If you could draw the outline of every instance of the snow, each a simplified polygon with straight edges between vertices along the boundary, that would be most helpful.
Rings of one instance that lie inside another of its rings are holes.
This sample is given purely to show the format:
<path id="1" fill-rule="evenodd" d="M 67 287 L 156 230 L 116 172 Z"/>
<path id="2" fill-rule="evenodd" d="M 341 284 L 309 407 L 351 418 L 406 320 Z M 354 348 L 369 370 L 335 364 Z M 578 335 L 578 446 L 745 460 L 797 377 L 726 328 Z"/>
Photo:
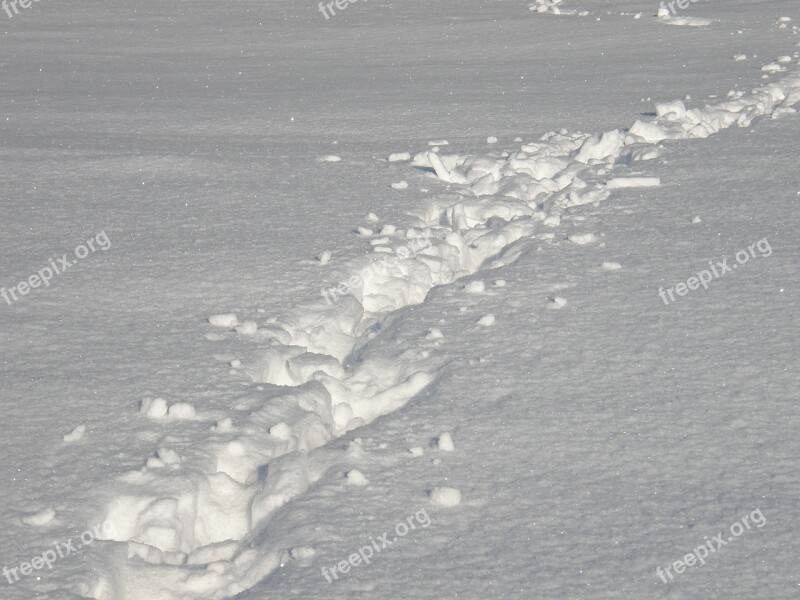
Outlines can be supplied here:
<path id="1" fill-rule="evenodd" d="M 496 321 L 496 317 L 491 313 L 484 314 L 479 320 L 478 318 L 477 324 L 484 327 L 490 327 L 494 325 Z"/>
<path id="2" fill-rule="evenodd" d="M 147 398 L 142 401 L 140 407 L 140 413 L 151 418 L 159 418 L 166 417 L 168 413 L 168 405 L 166 400 L 162 398 Z"/>
<path id="3" fill-rule="evenodd" d="M 443 486 L 439 487 L 437 486 L 432 489 L 430 493 L 431 502 L 436 505 L 447 508 L 455 507 L 461 503 L 461 492 L 457 489 L 450 487 Z"/>
<path id="4" fill-rule="evenodd" d="M 8 568 L 103 522 L 105 535 L 72 559 L 5 586 L 0 596 L 170 600 L 357 597 L 366 593 L 412 598 L 645 597 L 791 597 L 795 592 L 796 382 L 797 174 L 800 74 L 789 49 L 797 43 L 795 2 L 734 3 L 722 12 L 700 1 L 672 16 L 636 0 L 511 3 L 355 3 L 344 15 L 323 19 L 312 6 L 245 1 L 234 6 L 203 2 L 191 6 L 39 5 L 6 21 L 3 35 L 6 120 L 1 124 L 5 215 L 0 227 L 9 286 L 95 231 L 108 231 L 115 245 L 14 305 L 3 303 L 5 444 L 4 543 Z M 767 237 L 771 255 L 665 307 L 657 291 Z M 768 521 L 667 585 L 656 570 L 758 508 Z M 329 585 L 319 568 L 340 563 L 384 532 L 399 537 L 372 561 Z M 411 527 L 424 507 L 431 526 Z"/>
<path id="5" fill-rule="evenodd" d="M 86 429 L 85 425 L 79 425 L 74 428 L 70 433 L 64 435 L 63 438 L 64 442 L 69 443 L 79 440 L 84 436 Z"/>
<path id="6" fill-rule="evenodd" d="M 455 451 L 455 446 L 451 434 L 448 432 L 442 432 L 438 437 L 436 441 L 437 447 L 440 450 L 446 452 L 451 452 Z"/>
<path id="7" fill-rule="evenodd" d="M 356 469 L 354 469 L 347 472 L 346 477 L 348 484 L 356 486 L 366 486 L 369 482 L 362 472 Z"/>
<path id="8" fill-rule="evenodd" d="M 191 419 L 196 416 L 196 412 L 194 408 L 191 404 L 183 402 L 178 402 L 169 406 L 167 413 L 167 416 L 177 419 Z"/>
<path id="9" fill-rule="evenodd" d="M 238 326 L 238 320 L 236 315 L 231 313 L 227 314 L 219 314 L 210 316 L 208 320 L 210 324 L 216 327 L 225 328 L 229 329 Z"/>
<path id="10" fill-rule="evenodd" d="M 35 527 L 43 526 L 51 522 L 56 517 L 56 512 L 50 507 L 39 512 L 23 516 L 21 519 L 22 523 L 29 526 L 37 526 Z"/>

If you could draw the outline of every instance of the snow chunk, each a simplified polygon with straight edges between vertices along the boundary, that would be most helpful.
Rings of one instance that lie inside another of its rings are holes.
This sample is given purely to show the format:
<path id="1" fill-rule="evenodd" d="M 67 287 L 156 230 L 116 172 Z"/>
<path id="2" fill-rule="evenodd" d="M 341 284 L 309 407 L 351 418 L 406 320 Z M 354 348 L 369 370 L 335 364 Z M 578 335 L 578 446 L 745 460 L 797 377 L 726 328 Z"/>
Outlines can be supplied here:
<path id="1" fill-rule="evenodd" d="M 332 255 L 330 251 L 326 250 L 322 252 L 317 256 L 317 258 L 318 262 L 322 265 L 328 264 L 330 262 Z"/>
<path id="2" fill-rule="evenodd" d="M 340 156 L 334 155 L 325 155 L 317 159 L 321 162 L 338 162 L 342 160 Z"/>
<path id="3" fill-rule="evenodd" d="M 494 314 L 488 313 L 480 318 L 477 322 L 477 324 L 483 326 L 487 327 L 491 326 L 495 324 L 496 320 Z"/>
<path id="4" fill-rule="evenodd" d="M 613 178 L 606 183 L 606 189 L 617 189 L 641 187 L 657 187 L 661 185 L 660 177 L 616 177 L 618 178 Z"/>
<path id="5" fill-rule="evenodd" d="M 554 297 L 549 299 L 548 309 L 557 310 L 563 308 L 567 303 L 567 299 L 563 297 L 559 296 Z"/>
<path id="6" fill-rule="evenodd" d="M 362 472 L 356 469 L 353 469 L 346 474 L 347 483 L 351 485 L 360 486 L 366 486 L 369 482 Z"/>
<path id="7" fill-rule="evenodd" d="M 63 436 L 63 441 L 68 443 L 76 441 L 82 438 L 85 433 L 86 428 L 85 425 L 79 425 L 72 430 L 72 432 Z"/>
<path id="8" fill-rule="evenodd" d="M 591 233 L 587 233 L 585 234 L 571 234 L 566 237 L 568 241 L 577 245 L 585 245 L 590 244 L 595 242 L 599 239 L 595 234 Z"/>
<path id="9" fill-rule="evenodd" d="M 440 328 L 435 327 L 430 329 L 425 338 L 426 340 L 430 340 L 441 339 L 444 337 L 442 332 Z"/>
<path id="10" fill-rule="evenodd" d="M 423 456 L 425 450 L 421 447 L 417 446 L 416 447 L 412 447 L 408 449 L 408 451 L 412 456 L 416 457 Z"/>
<path id="11" fill-rule="evenodd" d="M 658 103 L 655 105 L 656 113 L 659 118 L 664 118 L 671 120 L 679 119 L 685 117 L 687 110 L 682 100 L 676 100 L 675 101 Z"/>
<path id="12" fill-rule="evenodd" d="M 232 313 L 228 313 L 224 314 L 219 314 L 213 315 L 208 318 L 209 323 L 213 326 L 223 328 L 232 328 L 238 326 L 238 320 L 236 315 Z"/>
<path id="13" fill-rule="evenodd" d="M 593 136 L 585 141 L 575 159 L 580 162 L 587 163 L 591 160 L 601 160 L 609 156 L 617 156 L 625 141 L 625 135 L 617 129 L 604 133 L 600 136 Z"/>
<path id="14" fill-rule="evenodd" d="M 459 505 L 461 502 L 461 493 L 458 489 L 449 487 L 435 487 L 431 490 L 430 495 L 431 501 L 438 506 L 447 507 L 453 507 Z"/>
<path id="15" fill-rule="evenodd" d="M 196 413 L 195 409 L 190 403 L 179 402 L 170 406 L 167 415 L 176 419 L 191 419 L 195 417 Z"/>
<path id="16" fill-rule="evenodd" d="M 622 266 L 620 263 L 616 262 L 606 261 L 608 262 L 603 262 L 601 266 L 603 270 L 611 271 L 618 270 L 622 268 Z"/>
<path id="17" fill-rule="evenodd" d="M 388 156 L 388 162 L 402 162 L 411 160 L 411 154 L 408 152 L 400 152 L 396 153 L 393 153 Z"/>
<path id="18" fill-rule="evenodd" d="M 453 441 L 450 432 L 442 432 L 437 439 L 437 445 L 438 449 L 444 451 L 449 452 L 453 452 L 455 449 Z"/>
<path id="19" fill-rule="evenodd" d="M 465 286 L 465 292 L 472 294 L 479 294 L 485 292 L 485 282 L 480 280 L 476 280 L 469 283 Z"/>
<path id="20" fill-rule="evenodd" d="M 161 418 L 166 416 L 168 411 L 166 399 L 161 398 L 148 398 L 141 401 L 140 413 L 150 418 Z"/>
<path id="21" fill-rule="evenodd" d="M 51 508 L 47 508 L 39 512 L 23 516 L 21 520 L 23 524 L 31 526 L 42 526 L 51 522 L 55 518 L 56 512 Z"/>
<path id="22" fill-rule="evenodd" d="M 400 190 L 407 189 L 408 185 L 407 181 L 403 180 L 402 181 L 393 183 L 391 184 L 391 188 L 394 189 Z"/>

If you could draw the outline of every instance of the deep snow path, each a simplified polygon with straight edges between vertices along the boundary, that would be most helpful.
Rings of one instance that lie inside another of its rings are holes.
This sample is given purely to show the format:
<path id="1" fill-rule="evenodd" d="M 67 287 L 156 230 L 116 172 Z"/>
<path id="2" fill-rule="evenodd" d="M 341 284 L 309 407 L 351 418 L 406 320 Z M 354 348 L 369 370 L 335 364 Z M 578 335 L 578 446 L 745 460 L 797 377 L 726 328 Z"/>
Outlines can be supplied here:
<path id="1" fill-rule="evenodd" d="M 102 577 L 90 593 L 101 599 L 226 597 L 251 587 L 294 556 L 292 547 L 279 547 L 267 534 L 274 513 L 305 492 L 334 467 L 360 458 L 359 444 L 340 450 L 326 446 L 331 440 L 398 409 L 435 380 L 442 363 L 415 341 L 386 346 L 369 342 L 391 323 L 386 318 L 399 309 L 424 302 L 433 288 L 446 285 L 471 274 L 508 265 L 518 259 L 526 241 L 555 239 L 554 229 L 572 208 L 603 203 L 617 189 L 660 186 L 659 177 L 642 175 L 643 165 L 657 158 L 662 140 L 707 138 L 734 125 L 746 129 L 759 117 L 793 115 L 800 100 L 800 72 L 795 65 L 783 77 L 749 93 L 730 93 L 729 100 L 698 109 L 687 109 L 682 101 L 656 104 L 656 117 L 636 121 L 627 131 L 615 130 L 596 135 L 552 131 L 511 155 L 495 153 L 482 157 L 439 154 L 436 148 L 417 155 L 415 165 L 432 169 L 439 178 L 471 190 L 471 197 L 456 193 L 433 198 L 418 214 L 419 227 L 400 230 L 390 224 L 383 225 L 374 251 L 387 250 L 393 257 L 379 268 L 362 261 L 359 286 L 339 300 L 300 307 L 290 318 L 270 321 L 258 331 L 256 323 L 240 323 L 233 314 L 211 317 L 212 324 L 245 335 L 258 335 L 266 345 L 242 366 L 254 382 L 295 388 L 261 404 L 251 402 L 244 425 L 218 421 L 204 455 L 184 468 L 169 446 L 158 451 L 158 460 L 140 472 L 128 473 L 116 483 L 124 489 L 102 516 L 117 531 L 112 539 L 129 544 L 103 555 Z M 152 419 L 168 419 L 166 402 L 146 400 L 141 412 Z M 601 242 L 594 233 L 568 234 L 567 241 L 580 246 Z M 554 292 L 548 308 L 564 308 L 567 299 Z M 476 325 L 493 326 L 495 315 L 483 315 Z M 437 339 L 439 332 L 432 329 L 426 339 Z M 486 288 L 479 286 L 466 292 L 481 293 Z"/>

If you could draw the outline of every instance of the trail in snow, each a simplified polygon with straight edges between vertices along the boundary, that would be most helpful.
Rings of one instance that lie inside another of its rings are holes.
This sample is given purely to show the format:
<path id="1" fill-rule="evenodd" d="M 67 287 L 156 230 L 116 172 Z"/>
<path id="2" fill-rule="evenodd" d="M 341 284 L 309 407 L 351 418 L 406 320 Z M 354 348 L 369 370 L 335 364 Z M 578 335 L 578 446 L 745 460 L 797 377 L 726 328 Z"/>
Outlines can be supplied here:
<path id="1" fill-rule="evenodd" d="M 415 347 L 374 348 L 370 343 L 399 308 L 424 302 L 429 290 L 477 272 L 509 264 L 521 255 L 520 239 L 551 239 L 566 210 L 607 200 L 613 189 L 656 186 L 660 181 L 640 172 L 644 162 L 658 157 L 659 144 L 666 140 L 706 138 L 728 127 L 749 127 L 757 117 L 793 113 L 800 100 L 800 71 L 795 71 L 748 94 L 732 93 L 727 101 L 689 110 L 681 100 L 656 105 L 656 117 L 638 120 L 627 130 L 617 129 L 595 135 L 554 130 L 511 154 L 499 151 L 480 156 L 441 153 L 433 148 L 415 155 L 412 165 L 434 172 L 439 179 L 455 185 L 452 192 L 435 197 L 414 213 L 419 222 L 405 230 L 386 223 L 375 238 L 375 258 L 352 265 L 359 285 L 347 285 L 348 294 L 301 307 L 285 319 L 272 318 L 265 324 L 240 324 L 235 315 L 216 315 L 209 320 L 228 335 L 253 335 L 264 346 L 256 353 L 233 366 L 254 381 L 290 388 L 277 398 L 246 398 L 250 418 L 236 427 L 228 420 L 218 422 L 211 432 L 202 457 L 185 462 L 166 446 L 142 471 L 128 473 L 113 484 L 118 492 L 99 520 L 112 524 L 117 544 L 106 544 L 102 554 L 94 554 L 101 575 L 87 592 L 100 600 L 224 598 L 250 588 L 295 555 L 290 547 L 271 545 L 268 529 L 271 516 L 282 506 L 303 493 L 331 468 L 355 461 L 363 451 L 357 444 L 340 449 L 328 443 L 349 431 L 398 409 L 436 379 L 443 366 L 429 350 Z M 142 418 L 199 419 L 191 405 L 146 399 Z M 452 506 L 458 491 L 438 490 L 432 501 Z M 598 242 L 590 232 L 570 240 L 578 244 Z M 476 325 L 491 326 L 494 318 L 487 314 Z M 552 308 L 564 307 L 565 299 L 555 295 Z"/>

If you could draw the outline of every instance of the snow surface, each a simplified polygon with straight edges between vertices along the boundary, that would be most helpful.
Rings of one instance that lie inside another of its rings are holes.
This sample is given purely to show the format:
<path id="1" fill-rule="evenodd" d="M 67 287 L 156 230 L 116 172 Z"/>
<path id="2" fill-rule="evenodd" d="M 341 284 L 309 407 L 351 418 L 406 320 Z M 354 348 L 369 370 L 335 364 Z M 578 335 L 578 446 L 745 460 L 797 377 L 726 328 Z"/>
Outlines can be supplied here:
<path id="1" fill-rule="evenodd" d="M 693 2 L 676 16 L 657 15 L 652 3 L 630 0 L 516 3 L 455 2 L 356 3 L 326 21 L 312 4 L 238 2 L 36 4 L 2 23 L 2 160 L 4 287 L 8 289 L 103 231 L 112 245 L 75 263 L 47 285 L 0 307 L 3 337 L 3 563 L 24 575 L 2 583 L 2 599 L 158 600 L 387 597 L 396 598 L 795 598 L 798 591 L 797 309 L 800 94 L 797 2 Z M 757 509 L 766 520 L 664 583 L 657 573 Z M 750 247 L 750 264 L 665 303 L 660 294 L 726 258 L 731 265 Z M 81 540 L 74 552 L 38 569 L 35 559 L 70 539 Z"/>

